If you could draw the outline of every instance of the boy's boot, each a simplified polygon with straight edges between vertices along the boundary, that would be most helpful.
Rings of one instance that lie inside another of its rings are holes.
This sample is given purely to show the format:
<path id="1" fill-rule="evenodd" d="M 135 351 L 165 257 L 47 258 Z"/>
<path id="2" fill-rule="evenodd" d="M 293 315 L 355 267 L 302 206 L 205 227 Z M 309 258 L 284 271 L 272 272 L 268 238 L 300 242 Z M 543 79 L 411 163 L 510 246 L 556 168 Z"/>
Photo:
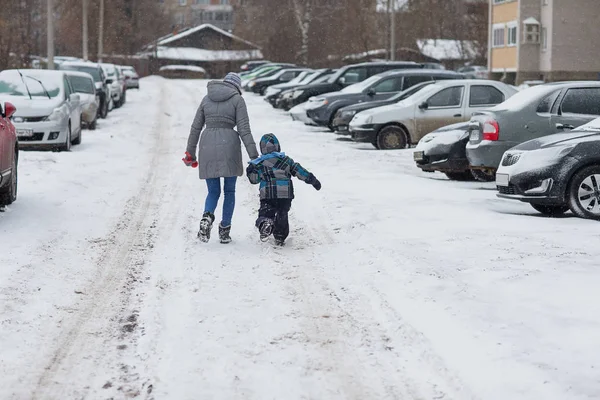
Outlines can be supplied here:
<path id="1" fill-rule="evenodd" d="M 210 239 L 211 232 L 213 223 L 216 217 L 210 212 L 205 212 L 200 222 L 199 232 L 198 233 L 198 237 L 202 242 L 207 243 Z"/>
<path id="2" fill-rule="evenodd" d="M 277 238 L 276 236 L 275 240 L 275 244 L 278 246 L 283 247 L 285 244 L 285 239 Z"/>
<path id="3" fill-rule="evenodd" d="M 219 226 L 219 233 L 220 243 L 225 244 L 230 243 L 232 240 L 230 236 L 231 225 L 227 227 L 223 227 L 220 223 Z"/>
<path id="4" fill-rule="evenodd" d="M 261 224 L 259 228 L 260 236 L 260 240 L 264 242 L 268 240 L 268 239 L 271 235 L 274 227 L 273 222 L 271 219 L 265 219 Z"/>

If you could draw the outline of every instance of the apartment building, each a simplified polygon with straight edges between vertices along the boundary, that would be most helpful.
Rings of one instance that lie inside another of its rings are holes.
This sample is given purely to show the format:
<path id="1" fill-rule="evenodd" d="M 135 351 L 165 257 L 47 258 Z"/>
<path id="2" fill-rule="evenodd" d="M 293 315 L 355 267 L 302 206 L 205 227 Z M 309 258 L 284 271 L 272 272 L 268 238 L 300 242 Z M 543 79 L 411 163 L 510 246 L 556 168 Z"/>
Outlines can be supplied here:
<path id="1" fill-rule="evenodd" d="M 543 80 L 548 82 L 566 80 L 596 80 L 600 79 L 600 18 L 600 0 L 489 0 L 489 43 L 488 66 L 493 78 L 519 84 L 527 80 Z"/>
<path id="2" fill-rule="evenodd" d="M 234 27 L 234 15 L 231 0 L 159 0 L 163 3 L 166 12 L 172 20 L 172 29 L 180 29 L 184 27 L 195 26 L 203 24 L 211 24 L 221 29 L 228 31 L 232 31 Z"/>

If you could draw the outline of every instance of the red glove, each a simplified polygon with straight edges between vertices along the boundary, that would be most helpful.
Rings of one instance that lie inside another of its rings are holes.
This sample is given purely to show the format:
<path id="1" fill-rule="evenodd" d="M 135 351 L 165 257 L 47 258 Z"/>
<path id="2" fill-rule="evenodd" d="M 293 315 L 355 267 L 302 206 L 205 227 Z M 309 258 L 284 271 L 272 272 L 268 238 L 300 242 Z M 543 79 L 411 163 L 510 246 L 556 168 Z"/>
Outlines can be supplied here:
<path id="1" fill-rule="evenodd" d="M 182 160 L 187 167 L 191 166 L 192 168 L 196 168 L 198 167 L 198 163 L 194 158 L 188 151 L 187 153 L 186 151 L 185 156 Z"/>

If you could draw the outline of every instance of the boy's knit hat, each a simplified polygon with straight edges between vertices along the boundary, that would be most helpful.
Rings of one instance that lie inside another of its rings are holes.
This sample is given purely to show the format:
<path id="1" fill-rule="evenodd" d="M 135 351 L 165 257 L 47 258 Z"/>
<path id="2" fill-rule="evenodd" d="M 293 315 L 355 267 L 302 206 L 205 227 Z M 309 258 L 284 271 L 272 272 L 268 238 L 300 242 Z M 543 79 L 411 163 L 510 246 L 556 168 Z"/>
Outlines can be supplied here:
<path id="1" fill-rule="evenodd" d="M 275 135 L 271 133 L 263 135 L 260 141 L 260 147 L 262 155 L 268 154 L 274 152 L 280 152 L 281 150 L 279 141 Z"/>
<path id="2" fill-rule="evenodd" d="M 240 93 L 241 95 L 241 89 L 242 81 L 239 75 L 235 73 L 231 72 L 225 76 L 225 77 L 223 81 L 233 85 L 234 86 L 235 86 Z"/>

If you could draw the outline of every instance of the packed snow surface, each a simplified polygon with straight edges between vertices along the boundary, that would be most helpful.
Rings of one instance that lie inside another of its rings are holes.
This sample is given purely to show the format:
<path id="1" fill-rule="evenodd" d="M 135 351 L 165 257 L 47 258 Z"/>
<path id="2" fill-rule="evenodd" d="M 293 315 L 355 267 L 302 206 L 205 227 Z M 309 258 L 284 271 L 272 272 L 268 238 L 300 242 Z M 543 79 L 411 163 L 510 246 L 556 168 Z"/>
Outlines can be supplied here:
<path id="1" fill-rule="evenodd" d="M 493 184 L 449 182 L 439 174 L 423 174 L 412 162 L 412 150 L 384 152 L 343 140 L 330 133 L 292 121 L 287 114 L 273 109 L 258 96 L 246 95 L 255 140 L 268 131 L 278 134 L 284 151 L 316 175 L 324 185 L 320 192 L 298 181 L 290 219 L 292 230 L 286 248 L 260 242 L 253 225 L 258 207 L 258 190 L 244 179 L 239 179 L 231 245 L 202 244 L 195 238 L 206 189 L 197 172 L 181 163 L 191 121 L 206 90 L 206 81 L 182 81 L 146 77 L 142 91 L 129 91 L 127 104 L 99 122 L 97 131 L 84 131 L 83 144 L 66 153 L 21 152 L 19 200 L 0 216 L 0 399 L 361 399 L 587 400 L 600 398 L 600 283 L 598 223 L 569 216 L 552 219 L 539 216 L 527 204 L 497 200 Z"/>

